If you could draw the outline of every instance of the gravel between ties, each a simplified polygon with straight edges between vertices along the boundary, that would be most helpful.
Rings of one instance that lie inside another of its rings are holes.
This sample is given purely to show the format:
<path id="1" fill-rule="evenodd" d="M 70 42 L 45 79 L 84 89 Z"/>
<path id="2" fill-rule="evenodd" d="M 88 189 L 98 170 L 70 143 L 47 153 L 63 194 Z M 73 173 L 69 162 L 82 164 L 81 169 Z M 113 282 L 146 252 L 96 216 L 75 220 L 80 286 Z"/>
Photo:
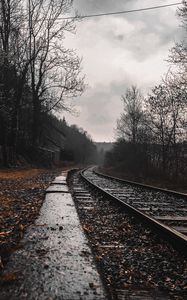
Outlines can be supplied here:
<path id="1" fill-rule="evenodd" d="M 108 289 L 115 299 L 116 291 L 121 289 L 142 290 L 146 289 L 157 292 L 163 291 L 169 294 L 169 298 L 174 299 L 187 299 L 187 263 L 183 257 L 166 242 L 162 240 L 159 236 L 143 225 L 133 217 L 130 216 L 116 204 L 105 198 L 92 194 L 90 203 L 84 203 L 78 199 L 73 191 L 76 187 L 81 185 L 84 190 L 85 186 L 76 173 L 73 178 L 73 185 L 71 185 L 72 191 L 74 195 L 74 199 L 82 225 L 91 245 L 97 264 L 100 269 Z"/>
<path id="2" fill-rule="evenodd" d="M 133 186 L 127 183 L 124 183 L 95 175 L 88 169 L 85 173 L 89 178 L 99 186 L 103 188 L 111 187 L 109 188 L 114 190 L 113 192 L 111 189 L 110 193 L 115 195 L 122 200 L 125 199 L 125 202 L 139 209 L 146 205 L 146 206 L 150 208 L 149 212 L 146 212 L 150 215 L 154 217 L 155 213 L 159 216 L 163 216 L 167 213 L 165 209 L 165 204 L 163 207 L 163 203 L 168 205 L 169 209 L 169 215 L 186 216 L 186 212 L 187 208 L 186 203 L 186 199 L 178 198 L 172 195 L 167 194 L 159 191 L 153 191 L 136 186 Z M 124 192 L 120 195 L 116 192 L 119 190 Z M 124 197 L 123 193 L 127 193 L 130 197 Z M 134 202 L 134 198 L 138 199 L 138 203 Z"/>

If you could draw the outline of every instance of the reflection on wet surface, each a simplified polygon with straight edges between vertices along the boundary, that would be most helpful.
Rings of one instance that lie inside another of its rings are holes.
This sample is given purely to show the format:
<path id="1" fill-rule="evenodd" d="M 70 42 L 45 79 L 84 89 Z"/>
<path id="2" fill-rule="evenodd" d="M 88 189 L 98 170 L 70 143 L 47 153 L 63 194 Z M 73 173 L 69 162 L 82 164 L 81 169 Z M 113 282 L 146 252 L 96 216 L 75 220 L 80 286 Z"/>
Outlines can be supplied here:
<path id="1" fill-rule="evenodd" d="M 79 220 L 70 194 L 68 193 L 67 186 L 63 185 L 60 188 L 65 189 L 65 193 L 59 191 L 59 184 L 57 185 L 53 184 L 49 189 L 51 192 L 46 194 L 46 198 L 39 217 L 34 226 L 29 229 L 22 243 L 23 247 L 13 255 L 7 267 L 6 272 L 16 272 L 18 281 L 8 286 L 3 288 L 1 295 L 1 299 L 41 299 L 63 299 L 67 300 L 90 299 L 106 299 L 105 293 L 97 271 L 93 262 L 92 256 L 85 237 L 80 226 Z M 59 176 L 56 180 L 64 180 L 65 176 Z M 58 193 L 54 193 L 57 188 Z"/>

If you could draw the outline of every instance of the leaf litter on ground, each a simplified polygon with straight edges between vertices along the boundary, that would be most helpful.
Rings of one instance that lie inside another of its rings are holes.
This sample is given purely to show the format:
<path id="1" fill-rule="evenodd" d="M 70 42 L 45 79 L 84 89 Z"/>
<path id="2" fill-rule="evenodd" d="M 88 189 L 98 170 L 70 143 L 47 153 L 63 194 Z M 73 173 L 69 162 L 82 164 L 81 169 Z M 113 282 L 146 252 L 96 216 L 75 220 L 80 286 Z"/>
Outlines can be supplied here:
<path id="1" fill-rule="evenodd" d="M 45 197 L 45 190 L 53 179 L 58 175 L 61 170 L 59 169 L 44 169 L 28 168 L 30 169 L 10 170 L 0 170 L 0 270 L 3 269 L 11 253 L 12 253 L 19 248 L 19 240 L 22 238 L 27 227 L 33 223 L 38 214 Z M 7 282 L 15 280 L 16 274 L 5 274 L 3 278 L 0 277 L 0 282 Z"/>

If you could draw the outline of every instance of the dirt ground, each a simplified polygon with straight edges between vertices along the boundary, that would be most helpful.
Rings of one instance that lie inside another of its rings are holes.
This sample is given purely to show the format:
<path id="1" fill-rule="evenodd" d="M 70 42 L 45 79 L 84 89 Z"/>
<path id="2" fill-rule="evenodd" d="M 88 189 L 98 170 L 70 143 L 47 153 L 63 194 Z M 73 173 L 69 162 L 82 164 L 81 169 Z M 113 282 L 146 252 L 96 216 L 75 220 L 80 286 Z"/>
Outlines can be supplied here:
<path id="1" fill-rule="evenodd" d="M 19 241 L 23 236 L 25 230 L 29 225 L 33 223 L 39 212 L 41 206 L 45 197 L 45 191 L 54 177 L 58 175 L 62 169 L 44 169 L 28 168 L 30 169 L 12 170 L 0 170 L 0 270 L 3 269 L 11 253 L 19 248 Z"/>

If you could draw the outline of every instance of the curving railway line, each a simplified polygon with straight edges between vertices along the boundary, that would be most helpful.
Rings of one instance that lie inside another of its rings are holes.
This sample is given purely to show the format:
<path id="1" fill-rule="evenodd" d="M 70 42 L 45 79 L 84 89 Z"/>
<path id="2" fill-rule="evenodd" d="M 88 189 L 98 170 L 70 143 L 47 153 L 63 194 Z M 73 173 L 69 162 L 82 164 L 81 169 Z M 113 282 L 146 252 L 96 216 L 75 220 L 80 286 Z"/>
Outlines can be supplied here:
<path id="1" fill-rule="evenodd" d="M 154 229 L 165 238 L 171 242 L 175 248 L 178 248 L 183 254 L 187 255 L 187 195 L 161 189 L 131 182 L 129 182 L 102 174 L 98 172 L 92 167 L 81 172 L 82 178 L 90 185 L 101 193 L 115 201 L 119 202 L 120 205 L 136 217 L 140 219 Z"/>

